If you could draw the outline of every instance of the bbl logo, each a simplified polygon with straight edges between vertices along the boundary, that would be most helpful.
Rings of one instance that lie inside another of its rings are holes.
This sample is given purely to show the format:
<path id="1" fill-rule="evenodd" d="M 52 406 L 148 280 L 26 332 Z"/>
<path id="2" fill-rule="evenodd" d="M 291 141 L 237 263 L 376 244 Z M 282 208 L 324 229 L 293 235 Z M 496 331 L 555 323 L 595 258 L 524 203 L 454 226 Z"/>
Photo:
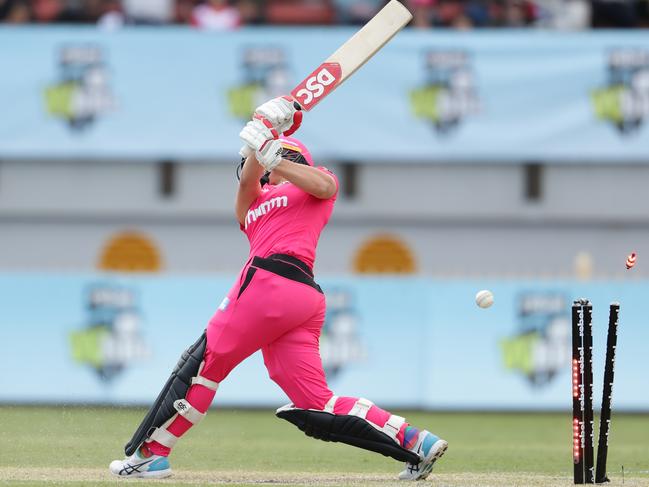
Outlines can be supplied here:
<path id="1" fill-rule="evenodd" d="M 649 51 L 638 49 L 620 49 L 610 52 L 608 62 L 608 85 L 594 91 L 592 95 L 592 100 L 596 116 L 600 119 L 611 123 L 623 134 L 630 134 L 638 130 L 649 113 Z"/>
<path id="2" fill-rule="evenodd" d="M 70 45 L 60 49 L 58 62 L 59 72 L 59 80 L 45 89 L 45 102 L 47 112 L 54 117 L 63 119 L 73 131 L 79 132 L 89 127 L 96 118 L 115 107 L 115 101 L 109 83 L 107 68 L 104 61 L 102 51 L 99 47 L 92 45 Z"/>
<path id="3" fill-rule="evenodd" d="M 523 375 L 533 387 L 542 387 L 550 383 L 559 372 L 566 368 L 566 364 L 570 364 L 571 355 L 570 324 L 570 317 L 566 310 L 567 301 L 564 295 L 557 293 L 545 293 L 531 292 L 522 294 L 518 300 L 518 329 L 511 337 L 501 341 L 501 349 L 505 367 Z"/>
<path id="4" fill-rule="evenodd" d="M 150 357 L 150 351 L 140 335 L 140 317 L 137 309 L 135 293 L 127 288 L 96 283 L 88 288 L 85 303 L 87 313 L 86 324 L 83 330 L 72 332 L 70 338 L 72 356 L 75 361 L 93 368 L 102 382 L 110 383 L 130 362 Z"/>
<path id="5" fill-rule="evenodd" d="M 357 332 L 358 320 L 353 307 L 352 296 L 348 291 L 340 289 L 334 289 L 327 292 L 327 306 L 326 319 L 320 340 L 320 349 L 323 365 L 326 375 L 330 379 L 339 374 L 344 366 L 350 363 L 359 361 L 364 359 L 366 355 Z"/>
<path id="6" fill-rule="evenodd" d="M 243 79 L 241 84 L 230 89 L 227 95 L 229 110 L 232 115 L 243 120 L 250 119 L 255 108 L 266 100 L 286 94 L 290 89 L 290 79 L 284 50 L 278 47 L 249 47 L 243 51 L 243 61 L 242 65 Z"/>
<path id="7" fill-rule="evenodd" d="M 429 51 L 424 54 L 425 68 L 425 85 L 411 91 L 410 96 L 412 112 L 416 117 L 431 122 L 438 133 L 447 133 L 459 126 L 460 122 L 468 116 L 478 113 L 480 108 L 469 54 L 464 51 L 457 50 L 453 51 Z"/>

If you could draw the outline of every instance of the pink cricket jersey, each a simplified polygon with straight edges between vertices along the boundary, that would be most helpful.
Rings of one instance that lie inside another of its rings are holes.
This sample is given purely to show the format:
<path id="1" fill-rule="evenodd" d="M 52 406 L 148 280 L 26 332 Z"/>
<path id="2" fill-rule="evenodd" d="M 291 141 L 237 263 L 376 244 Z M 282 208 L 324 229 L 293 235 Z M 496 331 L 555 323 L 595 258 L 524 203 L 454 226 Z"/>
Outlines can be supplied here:
<path id="1" fill-rule="evenodd" d="M 325 200 L 314 197 L 288 181 L 275 186 L 269 184 L 265 185 L 260 196 L 251 204 L 241 228 L 250 241 L 250 256 L 266 257 L 275 253 L 282 253 L 294 256 L 313 268 L 318 240 L 322 230 L 330 218 L 338 192 L 338 181 L 335 175 L 322 166 L 315 169 L 327 172 L 334 178 L 336 185 L 336 193 L 330 198 Z"/>

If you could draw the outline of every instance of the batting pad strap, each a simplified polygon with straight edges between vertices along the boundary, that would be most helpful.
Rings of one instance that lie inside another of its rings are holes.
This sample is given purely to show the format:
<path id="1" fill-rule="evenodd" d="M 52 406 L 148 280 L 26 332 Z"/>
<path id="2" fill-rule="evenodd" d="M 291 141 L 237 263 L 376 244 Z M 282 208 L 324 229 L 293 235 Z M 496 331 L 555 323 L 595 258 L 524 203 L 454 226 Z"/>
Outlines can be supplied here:
<path id="1" fill-rule="evenodd" d="M 292 411 L 292 410 L 296 409 L 292 402 L 281 407 L 276 410 L 276 415 L 279 417 L 281 417 L 280 413 L 284 413 L 288 411 Z"/>
<path id="2" fill-rule="evenodd" d="M 207 413 L 202 413 L 195 408 L 185 399 L 179 399 L 174 402 L 174 407 L 178 412 L 182 416 L 194 425 L 198 423 L 203 420 Z"/>
<path id="3" fill-rule="evenodd" d="M 338 398 L 338 396 L 334 395 L 333 395 L 325 405 L 323 410 L 329 413 L 334 414 L 335 405 Z"/>
<path id="4" fill-rule="evenodd" d="M 219 383 L 206 378 L 200 374 L 202 373 L 205 363 L 204 359 L 200 364 L 197 372 L 195 377 L 192 377 L 191 382 L 192 385 L 196 384 L 201 385 L 211 390 L 216 392 L 218 388 Z"/>
<path id="5" fill-rule="evenodd" d="M 179 438 L 172 434 L 164 427 L 160 427 L 155 429 L 149 437 L 150 440 L 153 440 L 169 448 L 173 448 L 175 445 Z"/>
<path id="6" fill-rule="evenodd" d="M 359 398 L 349 412 L 348 415 L 356 416 L 360 418 L 365 419 L 369 410 L 374 404 L 367 399 L 363 398 Z"/>
<path id="7" fill-rule="evenodd" d="M 192 386 L 193 385 L 197 384 L 203 386 L 213 391 L 217 391 L 219 384 L 219 383 L 208 379 L 202 376 L 196 376 L 191 379 Z"/>
<path id="8" fill-rule="evenodd" d="M 397 441 L 397 436 L 402 426 L 406 423 L 405 418 L 395 415 L 390 415 L 384 426 L 380 429 L 382 431 L 396 441 Z"/>

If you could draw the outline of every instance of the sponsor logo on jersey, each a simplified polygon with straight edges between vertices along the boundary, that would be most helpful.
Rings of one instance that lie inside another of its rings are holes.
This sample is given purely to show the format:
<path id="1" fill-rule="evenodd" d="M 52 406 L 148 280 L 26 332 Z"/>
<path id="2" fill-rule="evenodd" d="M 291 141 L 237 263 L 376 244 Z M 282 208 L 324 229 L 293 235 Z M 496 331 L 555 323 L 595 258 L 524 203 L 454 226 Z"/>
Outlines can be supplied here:
<path id="1" fill-rule="evenodd" d="M 230 303 L 230 301 L 228 297 L 226 296 L 219 305 L 218 310 L 223 311 L 225 311 L 228 307 Z"/>
<path id="2" fill-rule="evenodd" d="M 247 213 L 245 221 L 245 228 L 247 228 L 251 222 L 255 222 L 259 218 L 265 215 L 275 209 L 288 206 L 288 196 L 285 195 L 272 198 L 260 204 L 256 207 L 249 210 Z"/>

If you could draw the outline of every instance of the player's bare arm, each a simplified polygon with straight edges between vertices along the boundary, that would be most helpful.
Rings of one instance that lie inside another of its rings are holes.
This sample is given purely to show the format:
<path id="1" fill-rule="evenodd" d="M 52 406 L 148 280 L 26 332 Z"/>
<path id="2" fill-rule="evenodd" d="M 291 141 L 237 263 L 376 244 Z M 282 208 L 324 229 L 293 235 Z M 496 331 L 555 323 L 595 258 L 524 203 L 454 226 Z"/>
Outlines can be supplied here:
<path id="1" fill-rule="evenodd" d="M 245 164 L 243 166 L 235 202 L 235 213 L 240 224 L 244 223 L 246 214 L 254 200 L 258 198 L 261 193 L 260 179 L 264 173 L 264 168 L 258 163 L 254 154 L 247 157 Z"/>
<path id="2" fill-rule="evenodd" d="M 274 174 L 287 180 L 304 191 L 320 199 L 330 199 L 336 192 L 337 188 L 333 177 L 325 172 L 310 166 L 305 165 L 295 164 L 283 158 L 273 171 Z"/>
<path id="3" fill-rule="evenodd" d="M 281 161 L 281 148 L 277 141 L 278 133 L 269 121 L 262 119 L 256 119 L 247 123 L 239 135 L 245 145 L 239 153 L 245 154 L 246 160 L 243 166 L 235 204 L 235 210 L 239 223 L 243 224 L 247 212 L 251 204 L 261 193 L 260 179 L 265 171 L 270 171 Z"/>

